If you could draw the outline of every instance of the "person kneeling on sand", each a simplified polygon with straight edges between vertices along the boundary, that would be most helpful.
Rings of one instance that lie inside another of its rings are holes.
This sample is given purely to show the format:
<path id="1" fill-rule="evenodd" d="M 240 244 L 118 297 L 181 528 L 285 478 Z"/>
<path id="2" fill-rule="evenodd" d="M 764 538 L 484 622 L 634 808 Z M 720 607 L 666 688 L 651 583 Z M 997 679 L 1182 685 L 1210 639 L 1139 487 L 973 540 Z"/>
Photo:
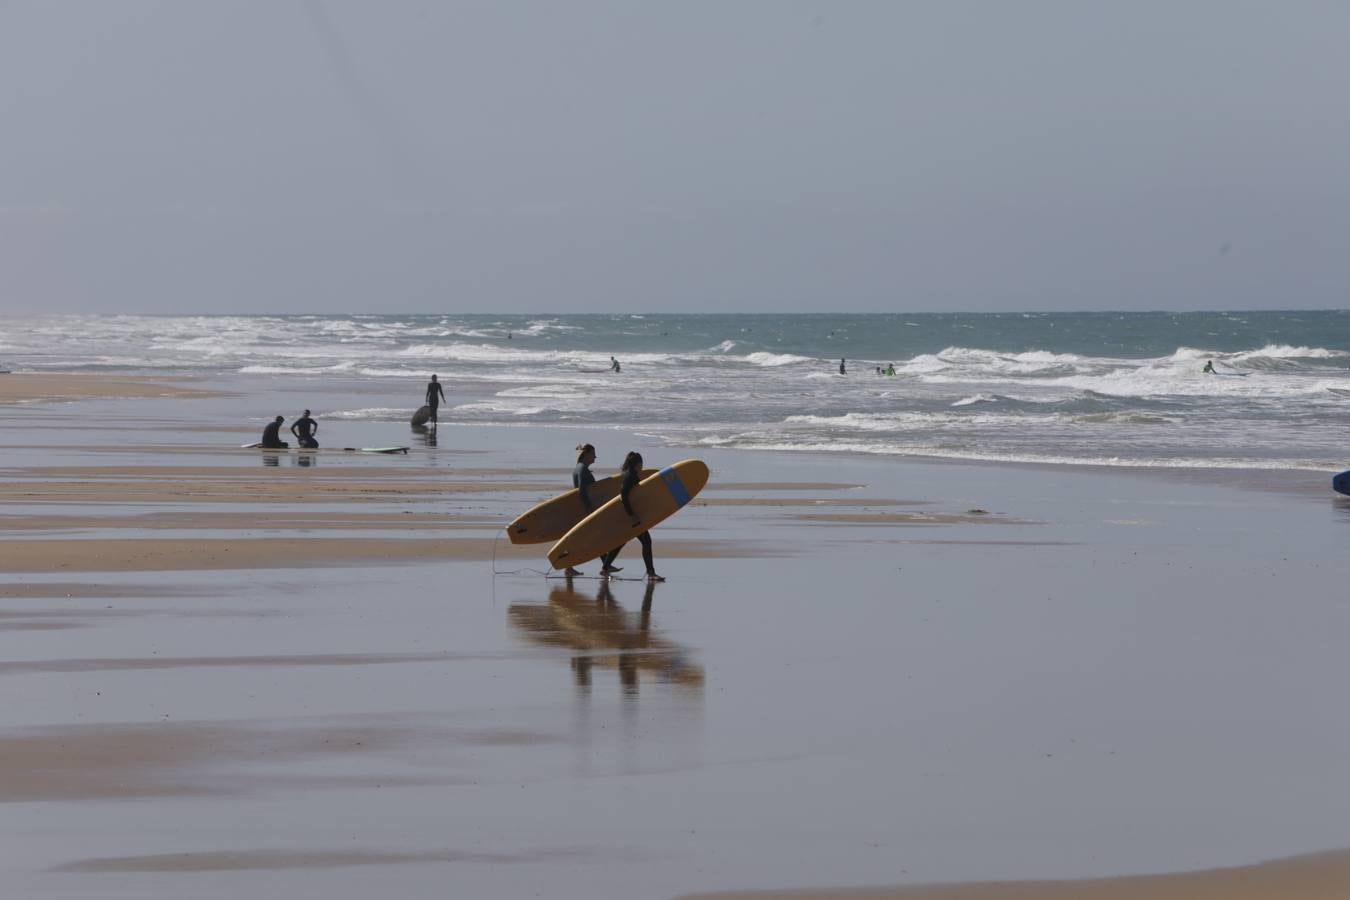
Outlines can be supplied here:
<path id="1" fill-rule="evenodd" d="M 313 435 L 317 433 L 317 423 L 310 417 L 311 411 L 306 408 L 302 417 L 296 420 L 291 427 L 291 432 L 297 439 L 299 448 L 312 449 L 318 449 L 319 445 L 316 439 Z"/>
<path id="2" fill-rule="evenodd" d="M 269 449 L 282 449 L 290 447 L 288 443 L 280 440 L 279 435 L 279 430 L 284 421 L 284 417 L 279 415 L 270 423 L 264 429 L 261 441 L 261 447 Z"/>

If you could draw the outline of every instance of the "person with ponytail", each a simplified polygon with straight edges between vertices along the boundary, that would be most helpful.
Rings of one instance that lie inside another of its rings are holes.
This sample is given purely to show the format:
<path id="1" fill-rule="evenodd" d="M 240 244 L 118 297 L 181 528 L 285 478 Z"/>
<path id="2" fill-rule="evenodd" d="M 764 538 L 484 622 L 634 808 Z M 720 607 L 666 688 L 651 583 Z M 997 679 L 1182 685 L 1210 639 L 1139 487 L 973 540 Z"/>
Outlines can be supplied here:
<path id="1" fill-rule="evenodd" d="M 621 501 L 632 526 L 637 527 L 642 522 L 630 502 L 630 494 L 640 481 L 643 468 L 643 459 L 640 453 L 631 450 L 626 456 L 621 470 L 623 478 L 620 493 Z M 649 532 L 644 531 L 637 536 L 642 548 L 642 552 L 649 582 L 660 582 L 666 580 L 655 572 L 653 561 L 652 541 Z M 623 545 L 602 557 L 602 578 L 617 572 L 621 569 L 612 565 L 613 561 L 622 549 Z"/>

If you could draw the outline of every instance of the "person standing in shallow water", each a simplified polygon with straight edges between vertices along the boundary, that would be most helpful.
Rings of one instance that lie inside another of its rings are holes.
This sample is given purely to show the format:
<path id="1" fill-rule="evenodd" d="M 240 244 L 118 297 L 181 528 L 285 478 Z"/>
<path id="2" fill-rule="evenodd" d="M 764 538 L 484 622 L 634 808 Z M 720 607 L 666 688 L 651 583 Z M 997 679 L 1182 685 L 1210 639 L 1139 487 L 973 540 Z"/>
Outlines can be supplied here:
<path id="1" fill-rule="evenodd" d="M 643 458 L 639 453 L 632 451 L 627 454 L 622 467 L 623 478 L 620 493 L 621 501 L 632 526 L 637 527 L 642 522 L 630 502 L 630 492 L 640 482 L 643 465 Z M 644 531 L 637 536 L 642 548 L 643 559 L 646 567 L 647 577 L 650 582 L 661 582 L 666 580 L 655 572 L 653 561 L 652 541 L 649 532 Z M 622 549 L 622 545 L 602 557 L 602 578 L 621 570 L 613 565 L 614 560 Z"/>
<path id="2" fill-rule="evenodd" d="M 432 374 L 426 389 L 426 401 L 425 405 L 429 407 L 430 413 L 429 418 L 434 428 L 438 422 L 438 409 L 440 402 L 445 400 L 443 390 L 436 374 Z"/>
<path id="3" fill-rule="evenodd" d="M 576 446 L 577 456 L 577 462 L 572 475 L 572 486 L 579 491 L 579 496 L 586 516 L 594 511 L 594 505 L 588 493 L 588 487 L 596 481 L 590 470 L 590 465 L 594 463 L 596 458 L 596 452 L 594 446 L 588 442 Z M 568 565 L 564 574 L 570 576 L 578 576 L 584 573 Z"/>
<path id="4" fill-rule="evenodd" d="M 839 375 L 846 375 L 845 359 L 841 359 L 839 366 Z"/>

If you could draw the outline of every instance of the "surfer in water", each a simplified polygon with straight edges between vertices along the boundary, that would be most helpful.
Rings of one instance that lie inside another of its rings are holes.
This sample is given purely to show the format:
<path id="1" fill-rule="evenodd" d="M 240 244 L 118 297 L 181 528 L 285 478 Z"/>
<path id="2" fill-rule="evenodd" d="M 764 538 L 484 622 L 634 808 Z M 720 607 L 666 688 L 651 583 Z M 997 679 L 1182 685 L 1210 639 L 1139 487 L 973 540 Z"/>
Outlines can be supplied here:
<path id="1" fill-rule="evenodd" d="M 616 373 L 620 373 L 621 369 L 620 364 L 615 357 L 611 356 L 610 370 Z"/>
<path id="2" fill-rule="evenodd" d="M 1202 373 L 1209 374 L 1216 374 L 1212 360 L 1208 360 L 1202 369 Z"/>
<path id="3" fill-rule="evenodd" d="M 577 454 L 577 462 L 572 475 L 573 487 L 579 491 L 579 495 L 583 508 L 587 516 L 595 509 L 588 492 L 588 487 L 596 481 L 590 470 L 590 465 L 595 462 L 596 454 L 594 446 L 588 442 L 576 446 Z M 568 576 L 579 576 L 585 573 L 570 566 L 563 573 Z"/>
<path id="4" fill-rule="evenodd" d="M 425 404 L 430 410 L 429 418 L 434 429 L 438 422 L 438 406 L 445 398 L 442 387 L 436 374 L 432 374 L 426 389 Z"/>
<path id="5" fill-rule="evenodd" d="M 623 477 L 620 493 L 621 502 L 629 517 L 630 524 L 636 528 L 641 522 L 630 501 L 630 493 L 640 480 L 643 467 L 643 458 L 638 452 L 630 451 L 626 456 L 621 470 Z M 649 582 L 660 582 L 666 580 L 655 572 L 653 561 L 652 542 L 649 532 L 644 531 L 637 536 L 642 548 L 642 552 Z M 621 570 L 613 565 L 613 561 L 622 549 L 622 545 L 601 558 L 603 563 L 601 575 L 604 577 Z"/>
<path id="6" fill-rule="evenodd" d="M 846 370 L 845 359 L 841 359 L 839 366 L 839 375 L 847 375 Z"/>
<path id="7" fill-rule="evenodd" d="M 261 442 L 262 447 L 268 449 L 282 449 L 290 447 L 288 443 L 280 440 L 279 435 L 279 430 L 284 421 L 284 416 L 277 415 L 274 420 L 266 425 L 263 432 Z"/>
<path id="8" fill-rule="evenodd" d="M 302 417 L 296 420 L 291 427 L 291 432 L 297 439 L 297 446 L 306 449 L 319 449 L 317 439 L 313 435 L 317 433 L 317 422 L 311 418 L 311 411 L 306 408 Z"/>

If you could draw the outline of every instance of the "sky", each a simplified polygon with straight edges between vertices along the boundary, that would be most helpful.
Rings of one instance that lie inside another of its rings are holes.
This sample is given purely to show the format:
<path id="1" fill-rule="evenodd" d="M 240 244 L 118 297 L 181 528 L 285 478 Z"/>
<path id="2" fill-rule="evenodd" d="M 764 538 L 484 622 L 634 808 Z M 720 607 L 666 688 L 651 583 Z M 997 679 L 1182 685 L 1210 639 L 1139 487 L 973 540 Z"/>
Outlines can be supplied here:
<path id="1" fill-rule="evenodd" d="M 1350 5 L 1343 2 L 952 0 L 684 0 L 680 2 L 333 0 L 0 0 L 0 312 L 801 312 L 1344 308 L 1350 298 Z"/>

